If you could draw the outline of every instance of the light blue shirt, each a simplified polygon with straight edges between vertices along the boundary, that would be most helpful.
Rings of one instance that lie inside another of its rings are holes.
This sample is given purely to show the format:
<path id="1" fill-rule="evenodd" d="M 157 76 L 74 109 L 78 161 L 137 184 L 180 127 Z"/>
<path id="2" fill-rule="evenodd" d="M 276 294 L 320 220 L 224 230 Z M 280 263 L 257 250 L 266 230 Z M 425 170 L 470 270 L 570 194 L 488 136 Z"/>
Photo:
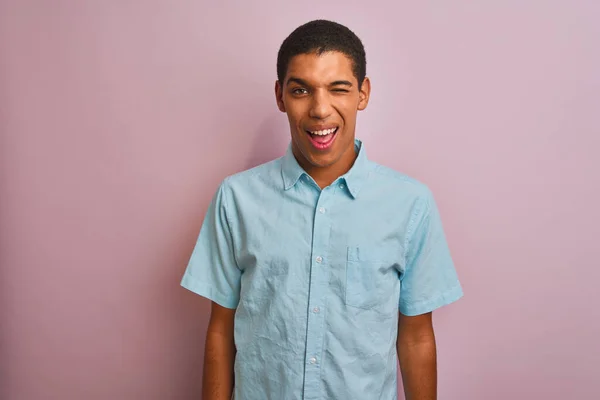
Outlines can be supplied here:
<path id="1" fill-rule="evenodd" d="M 227 308 L 236 308 L 234 333 L 236 349 L 234 394 L 236 400 L 397 399 L 397 360 L 396 347 L 398 311 L 409 316 L 426 313 L 461 298 L 462 291 L 448 248 L 437 207 L 429 189 L 414 179 L 368 160 L 362 142 L 356 139 L 357 160 L 349 171 L 323 190 L 298 164 L 289 147 L 286 156 L 229 177 L 222 182 L 209 207 L 182 283 L 184 287 Z"/>

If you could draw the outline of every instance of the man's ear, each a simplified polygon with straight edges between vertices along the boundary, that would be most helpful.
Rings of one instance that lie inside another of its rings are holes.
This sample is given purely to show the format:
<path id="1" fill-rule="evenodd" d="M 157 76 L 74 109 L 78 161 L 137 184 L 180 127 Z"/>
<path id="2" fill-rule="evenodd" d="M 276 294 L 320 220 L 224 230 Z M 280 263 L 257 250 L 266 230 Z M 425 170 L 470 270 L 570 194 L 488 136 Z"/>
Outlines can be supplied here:
<path id="1" fill-rule="evenodd" d="M 275 83 L 275 92 L 276 100 L 278 108 L 281 112 L 286 112 L 285 105 L 283 101 L 283 89 L 278 79 Z"/>
<path id="2" fill-rule="evenodd" d="M 367 77 L 365 77 L 359 91 L 359 97 L 358 110 L 362 111 L 363 110 L 367 107 L 369 101 L 371 89 L 370 79 Z"/>

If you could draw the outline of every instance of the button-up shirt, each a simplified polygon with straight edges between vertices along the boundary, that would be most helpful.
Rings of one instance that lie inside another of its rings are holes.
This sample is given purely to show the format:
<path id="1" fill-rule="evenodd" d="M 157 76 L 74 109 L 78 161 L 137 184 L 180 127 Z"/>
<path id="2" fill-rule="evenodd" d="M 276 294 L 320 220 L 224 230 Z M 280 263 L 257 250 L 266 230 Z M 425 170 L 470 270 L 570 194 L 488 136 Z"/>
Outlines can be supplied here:
<path id="1" fill-rule="evenodd" d="M 411 316 L 426 313 L 459 299 L 462 291 L 448 248 L 439 213 L 430 190 L 414 179 L 369 160 L 361 141 L 355 140 L 357 157 L 350 170 L 323 189 L 299 166 L 289 146 L 285 156 L 224 179 L 210 203 L 195 247 L 182 281 L 184 287 L 225 307 L 235 309 L 234 338 L 237 351 L 234 366 L 236 400 L 397 399 L 397 360 L 396 347 L 398 312 Z"/>

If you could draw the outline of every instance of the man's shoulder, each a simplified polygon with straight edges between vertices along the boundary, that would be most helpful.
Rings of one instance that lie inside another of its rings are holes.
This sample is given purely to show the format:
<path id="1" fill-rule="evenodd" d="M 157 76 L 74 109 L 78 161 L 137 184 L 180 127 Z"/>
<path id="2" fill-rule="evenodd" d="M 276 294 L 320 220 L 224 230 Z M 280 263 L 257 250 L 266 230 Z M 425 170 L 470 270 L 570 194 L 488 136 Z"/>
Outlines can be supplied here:
<path id="1" fill-rule="evenodd" d="M 390 167 L 371 161 L 372 167 L 369 179 L 373 184 L 382 185 L 390 189 L 398 192 L 404 195 L 411 195 L 423 198 L 431 196 L 431 192 L 428 186 L 424 183 L 415 178 Z"/>
<path id="2" fill-rule="evenodd" d="M 229 175 L 224 179 L 222 184 L 232 189 L 241 189 L 251 187 L 256 188 L 257 185 L 271 185 L 275 182 L 281 181 L 281 165 L 282 157 L 277 158 L 242 171 Z"/>

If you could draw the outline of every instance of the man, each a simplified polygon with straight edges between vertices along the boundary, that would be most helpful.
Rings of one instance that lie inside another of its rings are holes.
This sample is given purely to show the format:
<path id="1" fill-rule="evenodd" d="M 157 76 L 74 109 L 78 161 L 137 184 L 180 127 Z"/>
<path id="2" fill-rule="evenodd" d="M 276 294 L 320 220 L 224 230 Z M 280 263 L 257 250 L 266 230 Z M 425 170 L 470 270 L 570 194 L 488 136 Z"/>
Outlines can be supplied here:
<path id="1" fill-rule="evenodd" d="M 354 138 L 357 112 L 367 107 L 371 86 L 366 74 L 365 50 L 359 38 L 347 28 L 334 22 L 319 20 L 300 26 L 284 41 L 278 53 L 275 91 L 278 108 L 288 116 L 292 141 L 284 157 L 224 179 L 210 204 L 195 248 L 181 285 L 213 301 L 205 348 L 203 398 L 247 400 L 340 399 L 397 399 L 397 364 L 399 360 L 407 400 L 436 399 L 436 351 L 431 311 L 463 296 L 449 252 L 435 202 L 427 187 L 408 177 L 368 160 L 362 142 Z"/>

